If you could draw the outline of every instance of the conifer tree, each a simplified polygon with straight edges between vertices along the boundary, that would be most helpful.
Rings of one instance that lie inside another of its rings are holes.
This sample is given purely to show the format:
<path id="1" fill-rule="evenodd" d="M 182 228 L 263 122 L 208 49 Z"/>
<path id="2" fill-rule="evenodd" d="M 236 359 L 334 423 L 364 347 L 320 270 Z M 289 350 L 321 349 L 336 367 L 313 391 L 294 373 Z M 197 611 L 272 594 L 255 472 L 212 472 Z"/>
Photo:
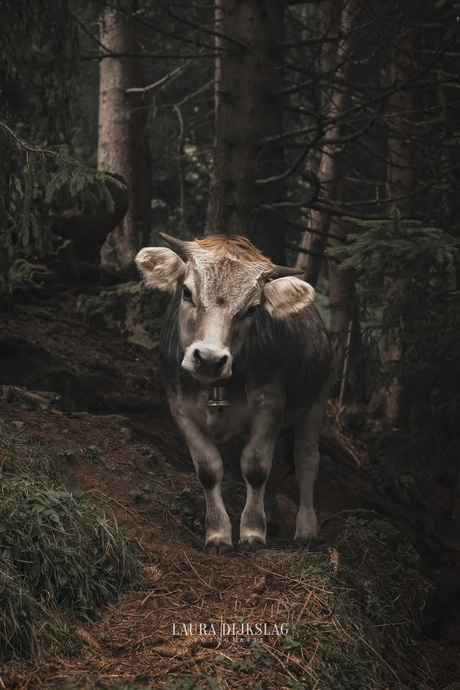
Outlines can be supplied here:
<path id="1" fill-rule="evenodd" d="M 460 358 L 458 347 L 460 316 L 459 281 L 460 257 L 460 242 L 438 228 L 429 227 L 417 220 L 404 220 L 395 208 L 388 219 L 374 220 L 346 219 L 360 231 L 349 235 L 347 245 L 329 251 L 342 260 L 342 268 L 356 271 L 362 311 L 366 325 L 363 334 L 369 361 L 379 351 L 380 369 L 367 381 L 368 395 L 383 387 L 388 398 L 394 385 L 399 385 L 404 392 L 405 414 L 399 419 L 392 459 L 432 473 L 448 474 L 456 470 L 453 465 L 458 441 Z M 398 332 L 400 356 L 393 358 L 385 356 L 386 334 L 394 332 L 395 323 L 399 326 Z M 404 290 L 397 289 L 401 277 L 405 284 Z M 368 373 L 373 369 L 368 360 Z"/>
<path id="2" fill-rule="evenodd" d="M 2 41 L 0 45 L 0 72 L 3 84 L 0 118 L 0 245 L 1 269 L 4 273 L 17 250 L 30 255 L 43 255 L 51 250 L 51 237 L 48 212 L 53 206 L 93 208 L 102 202 L 113 211 L 113 201 L 105 183 L 108 178 L 105 174 L 87 168 L 65 153 L 69 149 L 66 137 L 66 122 L 68 118 L 69 84 L 75 69 L 77 20 L 70 10 L 67 2 L 60 0 L 39 0 L 33 3 L 2 3 Z M 110 182 L 116 185 L 122 184 L 110 177 Z"/>
<path id="3" fill-rule="evenodd" d="M 123 18 L 114 10 L 106 9 L 100 20 L 100 37 L 101 51 L 99 71 L 98 158 L 98 169 L 118 173 L 128 186 L 129 205 L 127 214 L 117 228 L 113 230 L 104 246 L 104 254 L 120 265 L 132 262 L 140 248 L 146 245 L 150 228 L 151 182 L 150 156 L 148 134 L 149 108 L 138 85 L 142 82 L 142 33 L 140 24 L 134 24 L 132 17 Z"/>

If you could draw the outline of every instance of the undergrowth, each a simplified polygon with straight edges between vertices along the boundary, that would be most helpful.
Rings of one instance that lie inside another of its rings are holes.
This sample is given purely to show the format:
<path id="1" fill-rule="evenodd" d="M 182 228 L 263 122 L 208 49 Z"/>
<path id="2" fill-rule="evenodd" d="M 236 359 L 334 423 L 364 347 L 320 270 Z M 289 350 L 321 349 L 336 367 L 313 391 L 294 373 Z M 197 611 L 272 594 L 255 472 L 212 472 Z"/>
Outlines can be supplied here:
<path id="1" fill-rule="evenodd" d="M 359 354 L 350 358 L 347 376 L 365 389 L 364 396 L 370 403 L 372 417 L 382 417 L 382 423 L 369 434 L 375 471 L 379 482 L 391 483 L 401 472 L 428 477 L 439 477 L 454 482 L 458 474 L 459 406 L 458 383 L 460 375 L 460 359 L 458 346 L 460 315 L 460 244 L 458 239 L 437 228 L 426 227 L 421 221 L 403 219 L 398 209 L 393 209 L 388 219 L 346 219 L 356 231 L 347 236 L 347 243 L 328 251 L 341 261 L 341 267 L 355 272 L 361 324 L 362 348 Z"/>
<path id="2" fill-rule="evenodd" d="M 90 504 L 82 492 L 71 492 L 57 486 L 50 478 L 51 473 L 37 472 L 37 457 L 44 452 L 39 444 L 27 443 L 27 439 L 7 432 L 2 424 L 2 444 L 4 449 L 10 442 L 16 456 L 23 445 L 29 463 L 23 459 L 20 475 L 0 471 L 0 659 L 15 656 L 35 658 L 45 650 L 69 651 L 76 646 L 69 633 L 69 619 L 97 619 L 100 606 L 121 593 L 138 576 L 140 564 L 134 545 L 128 539 L 114 516 L 107 516 L 104 510 Z M 26 466 L 34 467 L 34 477 L 26 473 Z"/>
<path id="3" fill-rule="evenodd" d="M 50 652 L 69 652 L 78 650 L 78 641 L 70 634 L 68 622 L 56 607 L 46 606 L 36 597 L 31 592 L 25 579 L 19 573 L 9 559 L 0 555 L 0 659 L 6 659 L 13 656 L 28 658 L 36 658 L 40 656 L 42 649 L 46 648 Z"/>
<path id="4" fill-rule="evenodd" d="M 344 524 L 337 538 L 313 551 L 300 550 L 288 557 L 284 567 L 276 576 L 290 610 L 286 617 L 289 633 L 276 638 L 254 639 L 246 648 L 246 654 L 236 656 L 224 649 L 214 657 L 213 666 L 218 675 L 238 674 L 238 687 L 267 688 L 288 688 L 292 690 L 349 690 L 436 687 L 422 640 L 421 629 L 424 612 L 433 597 L 433 587 L 421 572 L 419 557 L 401 533 L 385 520 L 350 517 Z M 224 686 L 214 677 L 214 687 L 207 678 L 170 677 L 165 686 L 168 690 L 199 689 Z M 266 572 L 274 577 L 276 567 L 270 566 Z"/>
<path id="5" fill-rule="evenodd" d="M 333 537 L 313 551 L 300 550 L 280 560 L 254 566 L 271 580 L 271 587 L 277 589 L 279 610 L 276 621 L 284 621 L 290 632 L 276 636 L 251 637 L 237 646 L 222 645 L 201 673 L 187 675 L 170 675 L 165 680 L 164 690 L 204 690 L 231 687 L 271 690 L 282 688 L 289 690 L 350 690 L 402 688 L 420 688 L 433 689 L 439 687 L 433 677 L 433 659 L 428 656 L 421 632 L 424 614 L 434 596 L 432 584 L 422 574 L 419 557 L 401 532 L 390 523 L 373 515 L 367 518 L 350 517 L 339 525 Z M 238 625 L 255 621 L 257 613 L 247 614 L 235 613 Z"/>
<path id="6" fill-rule="evenodd" d="M 402 683 L 409 687 L 418 687 L 421 682 L 429 684 L 431 679 L 429 665 L 421 655 L 421 630 L 425 610 L 429 607 L 434 596 L 434 588 L 422 573 L 419 556 L 399 530 L 385 520 L 350 517 L 345 523 L 342 535 L 334 543 L 315 552 L 300 551 L 291 558 L 291 567 L 296 576 L 308 583 L 320 606 L 315 616 L 300 616 L 291 631 L 293 640 L 297 642 L 299 650 L 309 649 L 318 687 L 349 690 L 367 687 L 384 688 Z"/>

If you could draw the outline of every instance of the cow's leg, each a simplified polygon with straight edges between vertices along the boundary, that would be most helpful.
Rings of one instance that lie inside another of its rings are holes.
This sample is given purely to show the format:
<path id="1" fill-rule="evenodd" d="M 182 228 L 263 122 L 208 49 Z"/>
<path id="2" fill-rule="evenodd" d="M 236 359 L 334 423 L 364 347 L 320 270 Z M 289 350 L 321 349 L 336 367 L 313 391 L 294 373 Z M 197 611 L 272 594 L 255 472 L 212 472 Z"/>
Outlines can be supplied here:
<path id="1" fill-rule="evenodd" d="M 223 474 L 223 462 L 217 447 L 212 455 L 208 451 L 205 456 L 191 451 L 193 461 L 200 481 L 203 487 L 206 503 L 206 535 L 205 548 L 207 553 L 215 555 L 228 553 L 233 550 L 231 531 L 231 522 L 224 505 L 221 489 Z"/>
<path id="2" fill-rule="evenodd" d="M 278 400 L 283 397 L 279 395 L 261 396 L 254 403 L 255 413 L 248 441 L 243 450 L 241 458 L 241 468 L 247 491 L 246 503 L 241 517 L 240 530 L 240 546 L 241 550 L 254 552 L 265 547 L 266 535 L 266 520 L 264 506 L 264 497 L 266 484 L 270 474 L 276 441 L 281 424 L 283 411 L 284 400 Z M 274 403 L 277 399 L 276 408 Z"/>
<path id="3" fill-rule="evenodd" d="M 319 464 L 319 438 L 322 426 L 328 392 L 325 388 L 312 408 L 294 422 L 294 431 L 295 435 L 294 448 L 295 473 L 299 488 L 299 509 L 296 520 L 296 529 L 294 541 L 301 546 L 317 536 L 317 521 L 313 503 L 313 490 Z"/>
<path id="4" fill-rule="evenodd" d="M 233 550 L 231 531 L 231 522 L 224 505 L 221 489 L 223 474 L 223 462 L 219 451 L 213 440 L 203 432 L 201 428 L 191 419 L 176 412 L 175 417 L 188 445 L 195 469 L 203 488 L 206 502 L 206 535 L 205 548 L 208 554 L 224 554 Z"/>
<path id="5" fill-rule="evenodd" d="M 284 437 L 278 436 L 273 457 L 272 468 L 270 475 L 265 487 L 264 504 L 266 519 L 267 536 L 278 536 L 280 528 L 280 514 L 277 497 L 277 489 L 281 481 L 286 475 L 288 471 L 285 458 L 286 452 L 286 443 Z M 292 434 L 292 448 L 293 446 L 293 432 Z"/>

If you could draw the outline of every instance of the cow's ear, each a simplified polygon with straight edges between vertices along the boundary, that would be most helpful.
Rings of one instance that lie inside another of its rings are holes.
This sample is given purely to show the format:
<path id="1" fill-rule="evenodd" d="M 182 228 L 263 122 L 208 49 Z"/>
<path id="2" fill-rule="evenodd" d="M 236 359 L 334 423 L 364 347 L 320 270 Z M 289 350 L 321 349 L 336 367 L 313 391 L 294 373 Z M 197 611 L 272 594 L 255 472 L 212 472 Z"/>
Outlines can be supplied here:
<path id="1" fill-rule="evenodd" d="M 135 260 L 138 268 L 142 275 L 148 287 L 155 288 L 165 292 L 174 293 L 179 280 L 183 274 L 185 269 L 185 264 L 175 252 L 168 248 L 160 247 L 154 247 L 152 248 L 144 248 L 138 253 Z"/>
<path id="2" fill-rule="evenodd" d="M 314 288 L 309 284 L 295 277 L 282 277 L 267 283 L 264 288 L 264 307 L 274 318 L 286 318 L 300 311 L 308 306 L 313 302 L 315 293 Z"/>

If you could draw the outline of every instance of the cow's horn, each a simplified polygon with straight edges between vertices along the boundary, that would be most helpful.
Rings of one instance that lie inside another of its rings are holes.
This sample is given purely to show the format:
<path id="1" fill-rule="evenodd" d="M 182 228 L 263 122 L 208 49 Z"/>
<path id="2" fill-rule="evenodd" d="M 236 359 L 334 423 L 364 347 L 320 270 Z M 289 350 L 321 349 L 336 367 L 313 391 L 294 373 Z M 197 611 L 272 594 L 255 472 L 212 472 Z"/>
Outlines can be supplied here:
<path id="1" fill-rule="evenodd" d="M 159 235 L 169 244 L 181 254 L 183 255 L 187 253 L 187 248 L 188 242 L 182 240 L 171 236 L 163 232 L 159 232 Z"/>
<path id="2" fill-rule="evenodd" d="M 304 270 L 297 268 L 291 268 L 283 266 L 275 265 L 275 277 L 278 278 L 290 276 L 294 276 L 304 274 Z"/>

